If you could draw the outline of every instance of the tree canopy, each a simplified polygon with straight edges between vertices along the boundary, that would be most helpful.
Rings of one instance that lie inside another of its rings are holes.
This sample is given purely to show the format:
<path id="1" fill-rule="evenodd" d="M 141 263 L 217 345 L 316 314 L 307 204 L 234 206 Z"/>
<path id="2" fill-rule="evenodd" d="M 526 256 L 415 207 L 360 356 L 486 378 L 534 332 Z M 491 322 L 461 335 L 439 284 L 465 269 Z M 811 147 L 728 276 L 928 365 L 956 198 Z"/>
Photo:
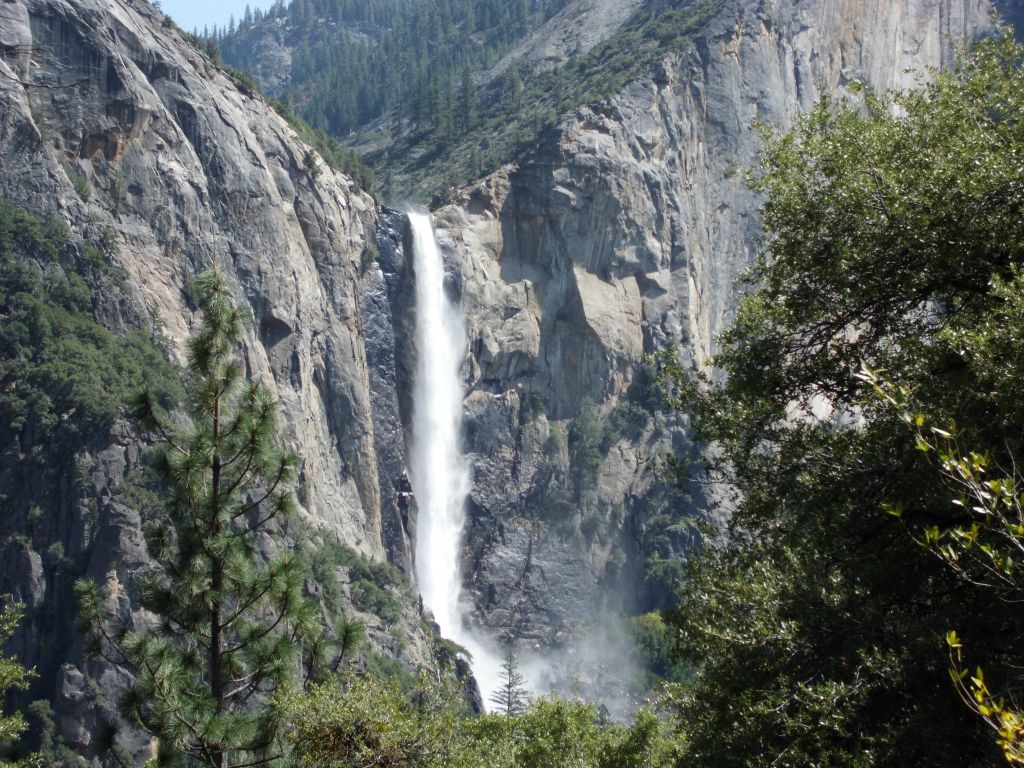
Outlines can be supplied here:
<path id="1" fill-rule="evenodd" d="M 694 563 L 682 594 L 679 624 L 684 657 L 700 668 L 695 681 L 675 698 L 689 761 L 712 765 L 981 766 L 999 760 L 995 742 L 950 681 L 946 633 L 958 627 L 974 659 L 1004 693 L 1016 687 L 1024 633 L 1019 610 L 919 546 L 921 530 L 956 528 L 968 513 L 953 502 L 947 476 L 931 452 L 922 451 L 904 420 L 858 374 L 863 366 L 884 370 L 889 384 L 906 389 L 937 424 L 957 423 L 967 444 L 990 452 L 993 462 L 1010 467 L 1024 437 L 1018 341 L 1024 331 L 1016 274 L 1024 251 L 1024 80 L 1021 49 L 1008 36 L 963 50 L 955 67 L 906 94 L 823 102 L 784 136 L 766 131 L 763 171 L 754 183 L 765 193 L 763 253 L 747 278 L 748 293 L 714 363 L 727 374 L 723 383 L 698 382 L 673 361 L 664 367 L 680 408 L 692 409 L 701 438 L 719 448 L 713 473 L 736 490 L 736 510 Z"/>

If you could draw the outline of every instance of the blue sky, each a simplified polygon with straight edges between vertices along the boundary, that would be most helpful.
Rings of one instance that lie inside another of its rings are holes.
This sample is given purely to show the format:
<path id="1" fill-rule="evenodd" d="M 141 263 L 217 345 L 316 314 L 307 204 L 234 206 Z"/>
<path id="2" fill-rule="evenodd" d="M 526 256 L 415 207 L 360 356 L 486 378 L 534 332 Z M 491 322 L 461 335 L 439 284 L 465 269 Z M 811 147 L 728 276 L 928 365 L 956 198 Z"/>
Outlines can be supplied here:
<path id="1" fill-rule="evenodd" d="M 257 7 L 265 9 L 273 4 L 272 0 L 162 0 L 161 5 L 164 12 L 170 15 L 179 26 L 188 31 L 198 28 L 201 33 L 204 26 L 225 26 L 233 13 L 237 22 L 243 14 L 246 5 L 250 5 L 254 11 Z"/>

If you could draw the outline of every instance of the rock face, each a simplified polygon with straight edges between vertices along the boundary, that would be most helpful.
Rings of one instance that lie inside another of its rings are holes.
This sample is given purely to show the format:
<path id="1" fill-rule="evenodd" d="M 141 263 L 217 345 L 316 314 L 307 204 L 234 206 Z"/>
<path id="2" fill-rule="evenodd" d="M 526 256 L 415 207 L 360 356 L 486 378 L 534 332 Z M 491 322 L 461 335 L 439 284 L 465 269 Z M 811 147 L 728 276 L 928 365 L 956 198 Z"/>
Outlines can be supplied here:
<path id="1" fill-rule="evenodd" d="M 912 86 L 922 68 L 949 65 L 956 41 L 989 31 L 993 6 L 984 0 L 817 0 L 732 0 L 688 49 L 667 57 L 647 76 L 608 100 L 568 115 L 524 159 L 471 186 L 435 216 L 441 241 L 461 263 L 470 336 L 468 430 L 476 471 L 465 571 L 471 575 L 471 607 L 477 621 L 499 636 L 528 639 L 545 648 L 567 644 L 599 609 L 632 593 L 631 610 L 644 607 L 630 579 L 648 580 L 634 560 L 649 555 L 658 517 L 669 501 L 651 471 L 651 458 L 671 447 L 686 449 L 686 424 L 634 417 L 632 436 L 605 428 L 599 468 L 589 488 L 580 489 L 580 446 L 572 444 L 584 398 L 595 402 L 598 419 L 614 422 L 638 399 L 643 355 L 670 347 L 695 366 L 707 363 L 737 301 L 737 278 L 754 257 L 760 200 L 745 184 L 743 169 L 756 167 L 760 142 L 753 121 L 784 127 L 824 94 L 845 94 L 854 80 L 879 91 Z M 544 405 L 527 416 L 526 400 Z M 696 497 L 690 507 L 698 513 L 705 500 Z M 1002 8 L 1009 16 L 1019 12 L 1017 3 Z"/>
<path id="2" fill-rule="evenodd" d="M 573 0 L 548 22 L 530 35 L 492 67 L 483 74 L 483 81 L 489 82 L 502 75 L 513 65 L 526 68 L 532 71 L 544 71 L 563 64 L 568 59 L 583 56 L 622 27 L 639 7 L 644 6 L 644 0 Z"/>
<path id="3" fill-rule="evenodd" d="M 361 335 L 363 283 L 379 279 L 371 258 L 378 216 L 373 201 L 343 176 L 328 171 L 314 178 L 292 129 L 260 100 L 247 95 L 170 29 L 160 27 L 161 16 L 144 3 L 99 2 L 4 3 L 12 19 L 4 37 L 17 28 L 30 61 L 17 80 L 3 78 L 3 171 L 0 195 L 34 210 L 50 210 L 76 228 L 107 224 L 118 234 L 118 264 L 127 274 L 126 298 L 137 316 L 153 318 L 179 355 L 193 319 L 186 286 L 191 277 L 214 262 L 228 274 L 253 316 L 246 347 L 246 362 L 254 376 L 273 388 L 282 402 L 290 445 L 304 460 L 304 506 L 308 513 L 363 553 L 383 557 L 381 505 L 365 346 Z M 77 193 L 72 179 L 92 190 L 86 201 Z"/>
<path id="4" fill-rule="evenodd" d="M 0 198 L 39 214 L 50 213 L 69 224 L 72 240 L 85 241 L 110 232 L 113 265 L 123 280 L 96 300 L 98 321 L 119 333 L 136 327 L 158 328 L 178 362 L 196 313 L 187 288 L 194 274 L 216 263 L 251 316 L 242 356 L 249 374 L 270 387 L 280 401 L 285 445 L 304 459 L 297 493 L 305 525 L 369 557 L 410 569 L 409 529 L 415 512 L 404 478 L 404 441 L 397 386 L 393 303 L 401 280 L 403 220 L 387 216 L 350 179 L 315 161 L 289 125 L 257 97 L 239 88 L 145 2 L 126 0 L 4 0 L 0 12 Z M 41 672 L 33 697 L 51 697 L 64 743 L 86 753 L 94 723 L 80 699 L 95 682 L 99 694 L 117 689 L 115 671 L 83 665 L 70 586 L 78 574 L 118 586 L 125 616 L 135 605 L 133 575 L 146 566 L 138 512 L 120 491 L 126 477 L 140 467 L 145 443 L 121 425 L 76 457 L 76 468 L 65 468 L 56 488 L 32 488 L 17 470 L 19 458 L 4 447 L 2 481 L 7 499 L 30 494 L 38 505 L 37 520 L 5 518 L 0 591 L 28 604 L 28 615 L 14 645 L 23 663 Z M 401 621 L 409 641 L 398 648 L 384 625 L 371 624 L 371 635 L 383 652 L 420 664 L 430 662 L 430 648 L 414 609 Z M 39 555 L 59 544 L 63 555 L 55 565 Z"/>

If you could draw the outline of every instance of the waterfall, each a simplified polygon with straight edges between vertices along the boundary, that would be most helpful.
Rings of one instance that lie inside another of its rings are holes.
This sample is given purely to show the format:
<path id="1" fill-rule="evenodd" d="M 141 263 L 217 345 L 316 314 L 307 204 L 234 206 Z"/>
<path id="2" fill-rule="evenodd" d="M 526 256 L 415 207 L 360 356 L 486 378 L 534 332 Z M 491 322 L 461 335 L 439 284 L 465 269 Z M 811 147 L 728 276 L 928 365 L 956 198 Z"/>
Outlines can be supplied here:
<path id="1" fill-rule="evenodd" d="M 417 365 L 413 387 L 413 413 L 410 446 L 410 477 L 418 507 L 415 552 L 415 576 L 424 603 L 433 613 L 443 635 L 466 647 L 472 655 L 472 667 L 485 701 L 498 686 L 501 661 L 485 640 L 474 635 L 465 625 L 460 600 L 462 588 L 460 562 L 466 501 L 471 489 L 471 471 L 461 447 L 463 392 L 460 370 L 467 348 L 464 320 L 445 292 L 443 262 L 434 237 L 429 215 L 410 213 L 416 286 L 416 334 Z"/>

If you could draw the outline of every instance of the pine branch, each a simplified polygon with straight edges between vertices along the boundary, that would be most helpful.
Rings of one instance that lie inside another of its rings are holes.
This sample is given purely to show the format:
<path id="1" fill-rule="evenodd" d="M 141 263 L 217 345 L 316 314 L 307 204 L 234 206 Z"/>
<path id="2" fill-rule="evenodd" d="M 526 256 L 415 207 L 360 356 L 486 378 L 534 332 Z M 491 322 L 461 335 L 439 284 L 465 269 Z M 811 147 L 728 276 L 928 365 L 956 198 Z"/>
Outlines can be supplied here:
<path id="1" fill-rule="evenodd" d="M 272 495 L 283 480 L 287 472 L 287 467 L 286 462 L 282 461 L 275 479 L 272 486 L 262 498 L 246 507 L 244 507 L 231 518 L 234 520 L 243 516 L 256 509 Z"/>
<path id="2" fill-rule="evenodd" d="M 286 617 L 285 612 L 283 611 L 278 615 L 277 619 L 262 632 L 248 638 L 233 648 L 224 652 L 224 656 L 230 656 L 261 640 L 271 634 L 280 624 Z"/>
<path id="3" fill-rule="evenodd" d="M 254 605 L 271 590 L 271 584 L 268 578 L 266 586 L 256 594 L 250 598 L 240 607 L 239 607 L 231 618 L 224 621 L 224 626 L 227 627 L 231 626 L 241 617 L 243 613 Z"/>
<path id="4" fill-rule="evenodd" d="M 284 757 L 283 753 L 267 757 L 254 761 L 246 763 L 240 763 L 232 764 L 229 768 L 254 768 L 258 766 L 266 765 L 274 761 L 282 759 Z"/>

